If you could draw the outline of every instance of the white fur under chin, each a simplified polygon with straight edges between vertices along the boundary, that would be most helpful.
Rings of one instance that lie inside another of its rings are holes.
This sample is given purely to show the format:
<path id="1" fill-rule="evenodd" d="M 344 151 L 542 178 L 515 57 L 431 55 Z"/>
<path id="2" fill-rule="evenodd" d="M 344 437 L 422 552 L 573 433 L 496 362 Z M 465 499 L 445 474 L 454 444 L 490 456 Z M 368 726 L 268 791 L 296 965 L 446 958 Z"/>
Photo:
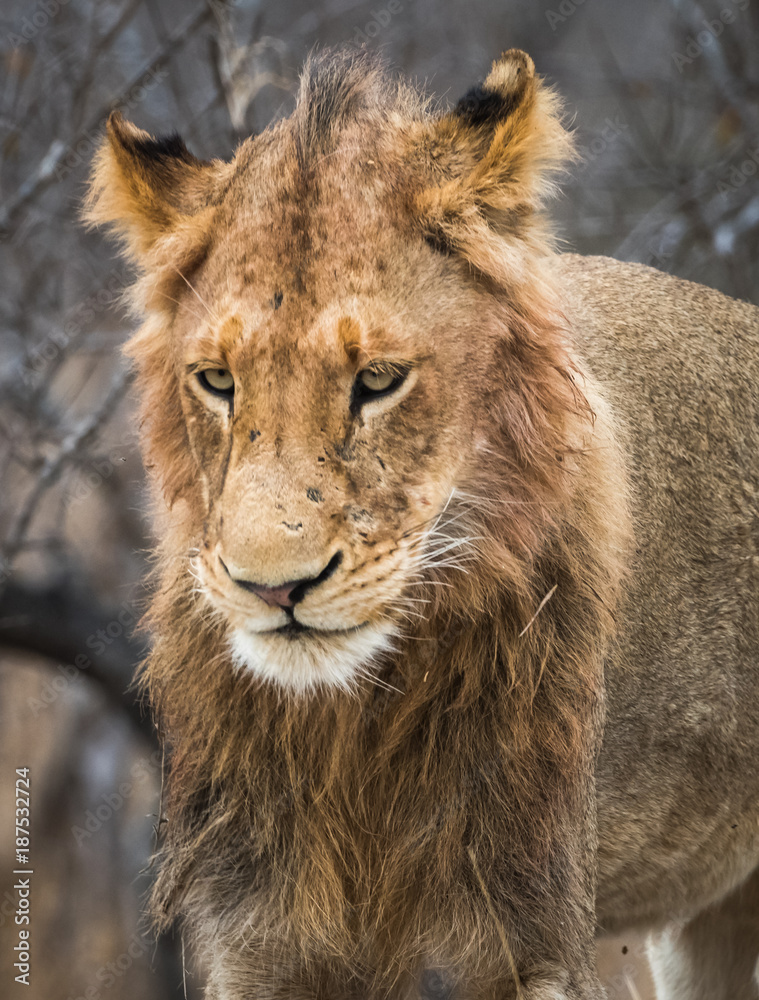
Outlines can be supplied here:
<path id="1" fill-rule="evenodd" d="M 301 695 L 306 695 L 320 688 L 336 688 L 348 691 L 355 689 L 363 677 L 369 676 L 372 662 L 381 654 L 393 650 L 392 637 L 396 630 L 392 623 L 367 625 L 351 631 L 325 632 L 291 636 L 251 632 L 239 627 L 230 632 L 230 643 L 237 666 L 251 672 L 259 678 Z"/>

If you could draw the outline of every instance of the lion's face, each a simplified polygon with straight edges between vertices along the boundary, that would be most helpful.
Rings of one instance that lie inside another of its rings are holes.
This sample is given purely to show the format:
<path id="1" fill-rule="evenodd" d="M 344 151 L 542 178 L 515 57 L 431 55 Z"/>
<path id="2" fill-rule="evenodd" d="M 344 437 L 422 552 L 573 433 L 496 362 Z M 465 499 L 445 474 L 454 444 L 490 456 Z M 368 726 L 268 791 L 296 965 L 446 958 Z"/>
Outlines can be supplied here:
<path id="1" fill-rule="evenodd" d="M 451 326 L 451 310 L 461 312 L 461 290 L 452 304 L 451 283 L 460 280 L 420 238 L 399 256 L 400 236 L 390 212 L 366 199 L 359 207 L 333 193 L 327 201 L 304 192 L 297 222 L 310 233 L 307 253 L 294 249 L 298 238 L 276 182 L 260 166 L 255 188 L 273 190 L 266 209 L 254 196 L 217 220 L 214 248 L 183 297 L 173 330 L 177 346 L 175 368 L 187 434 L 202 486 L 202 537 L 194 564 L 202 591 L 227 622 L 236 660 L 259 675 L 301 690 L 322 684 L 351 685 L 368 663 L 423 613 L 422 571 L 432 561 L 453 561 L 463 555 L 461 532 L 436 524 L 476 443 L 471 377 L 486 360 L 469 357 L 473 335 L 465 318 Z"/>
<path id="2" fill-rule="evenodd" d="M 430 575 L 472 556 L 470 510 L 491 512 L 489 558 L 494 575 L 538 542 L 541 508 L 531 492 L 549 495 L 561 446 L 561 412 L 567 407 L 563 347 L 534 326 L 536 261 L 546 247 L 530 219 L 542 193 L 544 167 L 561 158 L 567 147 L 550 93 L 541 89 L 528 56 L 511 51 L 495 64 L 486 81 L 448 114 L 432 114 L 414 94 L 389 81 L 372 61 L 357 56 L 313 66 L 304 76 L 294 116 L 243 144 L 230 163 L 198 161 L 176 137 L 159 142 L 115 116 L 96 165 L 89 218 L 116 224 L 143 271 L 138 290 L 151 318 L 128 348 L 140 371 L 147 462 L 169 503 L 183 501 L 185 557 L 204 599 L 220 617 L 238 664 L 269 680 L 301 692 L 321 686 L 350 687 L 377 657 L 424 616 L 430 595 Z"/>

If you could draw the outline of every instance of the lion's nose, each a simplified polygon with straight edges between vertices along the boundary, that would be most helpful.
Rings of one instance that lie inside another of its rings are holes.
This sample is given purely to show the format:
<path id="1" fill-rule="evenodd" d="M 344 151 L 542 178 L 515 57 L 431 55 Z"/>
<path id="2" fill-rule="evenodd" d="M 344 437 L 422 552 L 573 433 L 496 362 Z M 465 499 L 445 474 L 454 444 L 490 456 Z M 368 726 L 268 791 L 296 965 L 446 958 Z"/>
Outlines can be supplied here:
<path id="1" fill-rule="evenodd" d="M 277 587 L 273 587 L 244 580 L 237 579 L 236 583 L 259 597 L 268 605 L 273 607 L 292 608 L 296 602 L 293 598 L 294 591 L 296 599 L 300 599 L 295 589 L 304 581 L 296 581 L 288 582 Z"/>
<path id="2" fill-rule="evenodd" d="M 337 552 L 317 576 L 290 581 L 274 586 L 256 582 L 232 575 L 224 562 L 220 560 L 226 572 L 237 585 L 255 594 L 269 606 L 287 609 L 294 607 L 309 591 L 323 582 L 333 574 L 342 561 L 342 552 Z"/>

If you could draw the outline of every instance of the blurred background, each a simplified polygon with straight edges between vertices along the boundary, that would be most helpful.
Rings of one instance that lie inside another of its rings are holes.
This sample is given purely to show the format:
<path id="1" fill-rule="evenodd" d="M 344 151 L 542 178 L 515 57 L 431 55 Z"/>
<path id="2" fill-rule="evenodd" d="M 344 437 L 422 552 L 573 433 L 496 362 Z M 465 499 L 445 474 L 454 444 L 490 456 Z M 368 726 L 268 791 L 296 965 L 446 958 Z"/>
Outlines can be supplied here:
<path id="1" fill-rule="evenodd" d="M 143 605 L 150 538 L 132 398 L 118 351 L 131 326 L 119 301 L 131 274 L 101 234 L 85 233 L 76 218 L 92 156 L 109 110 L 116 108 L 154 134 L 178 131 L 199 157 L 228 157 L 240 139 L 290 111 L 300 63 L 314 44 L 364 45 L 381 50 L 394 65 L 452 103 L 483 76 L 502 48 L 523 47 L 566 97 L 583 157 L 568 177 L 554 211 L 566 248 L 645 263 L 756 302 L 759 294 L 759 0 L 471 0 L 460 4 L 415 0 L 328 0 L 319 4 L 279 0 L 4 0 L 0 9 L 0 513 L 2 520 L 0 623 L 0 993 L 45 1000 L 141 1000 L 200 995 L 202 977 L 176 935 L 154 942 L 141 915 L 159 809 L 161 760 L 150 726 L 127 687 L 144 647 L 133 629 Z M 17 986 L 14 871 L 18 866 L 12 821 L 16 767 L 31 770 L 31 915 L 31 987 Z M 651 995 L 641 941 L 633 938 L 605 943 L 600 962 L 611 999 L 640 1000 Z"/>

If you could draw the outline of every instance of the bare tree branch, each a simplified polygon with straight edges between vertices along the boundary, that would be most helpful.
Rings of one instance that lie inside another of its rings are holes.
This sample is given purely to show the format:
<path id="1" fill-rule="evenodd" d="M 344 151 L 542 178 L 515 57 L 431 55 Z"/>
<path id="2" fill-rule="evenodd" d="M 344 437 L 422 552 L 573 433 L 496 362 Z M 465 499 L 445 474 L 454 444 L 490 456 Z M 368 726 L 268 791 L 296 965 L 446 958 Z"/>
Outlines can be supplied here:
<path id="1" fill-rule="evenodd" d="M 90 120 L 84 132 L 101 127 L 109 112 L 125 100 L 129 94 L 144 78 L 162 68 L 181 48 L 211 17 L 211 12 L 204 6 L 170 37 L 158 56 L 142 67 L 121 90 L 119 94 L 108 100 Z M 9 234 L 20 211 L 39 195 L 53 180 L 77 137 L 68 145 L 59 139 L 54 140 L 34 176 L 22 185 L 0 210 L 0 234 Z"/>
<path id="2" fill-rule="evenodd" d="M 54 664 L 65 664 L 77 673 L 71 678 L 88 677 L 100 686 L 115 707 L 126 714 L 142 735 L 154 742 L 153 727 L 130 688 L 135 668 L 145 654 L 145 645 L 132 637 L 141 611 L 135 602 L 125 602 L 119 608 L 104 604 L 80 583 L 65 579 L 46 588 L 37 588 L 10 579 L 0 601 L 0 646 L 34 653 L 47 658 Z"/>
<path id="3" fill-rule="evenodd" d="M 102 426 L 112 414 L 128 389 L 130 378 L 123 369 L 118 369 L 114 376 L 112 382 L 99 407 L 89 415 L 65 438 L 59 451 L 45 462 L 32 489 L 9 531 L 3 547 L 5 560 L 9 562 L 18 552 L 23 544 L 32 519 L 44 495 L 59 479 L 68 463 L 75 461 L 86 447 L 92 444 L 102 430 Z"/>

